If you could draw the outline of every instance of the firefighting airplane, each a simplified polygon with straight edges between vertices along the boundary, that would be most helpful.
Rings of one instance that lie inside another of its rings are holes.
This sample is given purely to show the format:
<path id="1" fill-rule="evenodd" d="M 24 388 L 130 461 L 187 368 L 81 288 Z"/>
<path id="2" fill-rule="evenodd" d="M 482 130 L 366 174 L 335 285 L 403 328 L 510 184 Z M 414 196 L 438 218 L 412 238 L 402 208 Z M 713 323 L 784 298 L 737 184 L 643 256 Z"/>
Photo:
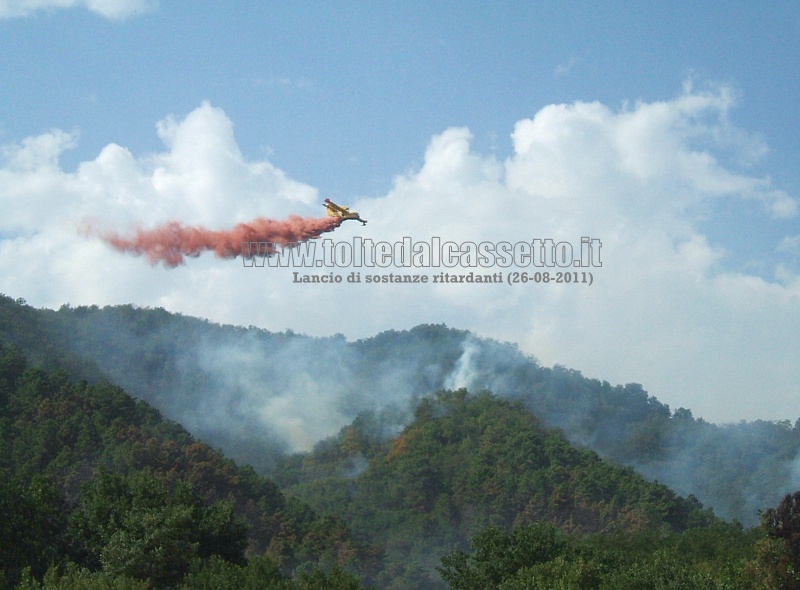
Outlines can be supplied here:
<path id="1" fill-rule="evenodd" d="M 364 225 L 368 222 L 361 218 L 357 212 L 349 210 L 349 207 L 344 206 L 340 206 L 330 200 L 327 197 L 324 201 L 324 206 L 326 207 L 328 216 L 345 218 L 343 220 L 354 219 L 360 221 Z"/>

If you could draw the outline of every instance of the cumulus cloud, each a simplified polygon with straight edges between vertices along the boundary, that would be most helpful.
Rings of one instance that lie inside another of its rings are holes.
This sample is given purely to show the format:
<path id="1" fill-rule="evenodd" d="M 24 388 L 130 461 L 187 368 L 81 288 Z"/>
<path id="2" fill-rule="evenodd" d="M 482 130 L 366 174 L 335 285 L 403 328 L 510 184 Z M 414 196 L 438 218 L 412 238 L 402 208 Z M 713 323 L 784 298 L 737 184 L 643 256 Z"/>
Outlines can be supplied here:
<path id="1" fill-rule="evenodd" d="M 120 21 L 153 10 L 158 7 L 158 0 L 0 0 L 0 19 L 18 18 L 30 16 L 39 11 L 81 7 L 85 8 L 110 20 Z"/>
<path id="2" fill-rule="evenodd" d="M 332 239 L 350 242 L 356 237 L 392 243 L 403 241 L 516 242 L 545 237 L 578 245 L 584 235 L 602 241 L 602 268 L 593 268 L 594 284 L 366 284 L 365 276 L 382 273 L 503 272 L 505 277 L 516 268 L 245 268 L 240 261 L 221 261 L 205 255 L 174 271 L 150 266 L 145 260 L 121 255 L 75 230 L 87 220 L 122 231 L 136 225 L 153 226 L 174 218 L 219 229 L 256 216 L 314 215 L 323 213 L 317 189 L 290 178 L 267 161 L 249 161 L 238 148 L 232 123 L 222 110 L 205 102 L 185 117 L 166 117 L 155 128 L 165 147 L 161 153 L 139 156 L 114 143 L 70 173 L 60 168 L 58 156 L 77 142 L 76 135 L 55 130 L 5 147 L 0 172 L 0 202 L 11 214 L 0 221 L 0 290 L 38 305 L 134 303 L 155 306 L 224 322 L 324 335 L 339 333 L 355 338 L 430 321 L 473 330 L 481 335 L 514 342 L 546 364 L 559 363 L 612 382 L 638 382 L 669 405 L 687 407 L 707 419 L 793 418 L 800 414 L 800 368 L 793 357 L 800 320 L 800 282 L 768 260 L 782 280 L 775 282 L 728 269 L 729 253 L 698 228 L 709 203 L 720 200 L 762 202 L 765 218 L 797 215 L 797 201 L 764 178 L 749 174 L 744 163 L 765 152 L 764 142 L 731 125 L 726 115 L 736 104 L 727 88 L 700 92 L 688 87 L 672 100 L 629 105 L 617 110 L 593 101 L 547 106 L 510 129 L 514 151 L 505 161 L 473 152 L 468 128 L 447 128 L 430 140 L 421 167 L 398 175 L 387 195 L 349 202 L 370 224 L 343 223 Z M 347 274 L 359 270 L 361 284 L 295 284 L 293 272 Z M 792 250 L 791 235 L 780 248 Z"/>

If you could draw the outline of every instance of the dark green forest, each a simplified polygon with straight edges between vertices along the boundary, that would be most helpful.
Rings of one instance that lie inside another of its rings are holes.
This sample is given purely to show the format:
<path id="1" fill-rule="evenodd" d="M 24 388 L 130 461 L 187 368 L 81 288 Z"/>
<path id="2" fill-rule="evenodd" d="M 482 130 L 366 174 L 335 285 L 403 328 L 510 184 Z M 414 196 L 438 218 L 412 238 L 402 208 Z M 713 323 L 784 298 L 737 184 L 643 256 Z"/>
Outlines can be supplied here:
<path id="1" fill-rule="evenodd" d="M 5 586 L 39 587 L 32 581 L 47 577 L 46 587 L 104 587 L 112 580 L 142 581 L 130 587 L 176 588 L 184 580 L 243 579 L 268 570 L 277 587 L 306 588 L 308 580 L 330 580 L 330 587 L 358 587 L 354 578 L 339 568 L 355 560 L 368 563 L 374 550 L 355 541 L 341 518 L 318 514 L 307 505 L 285 497 L 274 484 L 247 467 L 241 467 L 191 436 L 179 424 L 166 420 L 145 402 L 135 400 L 114 385 L 71 382 L 63 371 L 49 372 L 30 366 L 19 349 L 0 348 L 0 431 L 2 483 L 0 490 L 2 565 Z"/>
<path id="2" fill-rule="evenodd" d="M 169 312 L 126 305 L 101 308 L 64 306 L 58 310 L 37 309 L 0 295 L 0 341 L 18 346 L 37 367 L 64 370 L 75 379 L 117 384 L 138 399 L 145 400 L 201 440 L 261 474 L 269 475 L 277 457 L 298 449 L 310 450 L 314 443 L 331 436 L 365 412 L 374 415 L 373 423 L 387 437 L 396 435 L 412 418 L 416 401 L 441 389 L 487 390 L 502 398 L 518 400 L 546 426 L 560 429 L 571 443 L 593 449 L 602 457 L 632 467 L 647 478 L 660 481 L 684 496 L 694 495 L 721 516 L 751 526 L 759 523 L 759 510 L 778 503 L 782 497 L 800 487 L 800 420 L 794 415 L 783 421 L 758 421 L 719 425 L 694 417 L 689 408 L 671 408 L 654 398 L 639 384 L 612 385 L 561 366 L 545 367 L 510 344 L 479 338 L 467 332 L 440 325 L 421 325 L 405 331 L 390 331 L 350 343 L 342 337 L 313 338 L 289 331 L 274 333 L 252 327 L 226 326 Z"/>
<path id="3" fill-rule="evenodd" d="M 798 424 L 761 422 L 718 427 L 692 417 L 688 409 L 671 410 L 634 385 L 612 387 L 563 368 L 546 369 L 511 347 L 442 326 L 423 326 L 355 342 L 218 325 L 157 310 L 122 307 L 38 310 L 4 297 L 0 301 L 0 588 L 800 588 L 800 494 L 792 490 L 791 465 L 797 454 Z M 253 379 L 264 397 L 296 387 L 329 394 L 338 417 L 346 421 L 325 437 L 313 422 L 302 425 L 316 442 L 310 452 L 292 452 L 291 439 L 281 439 L 281 413 L 247 422 Z M 641 465 L 659 465 L 700 447 L 707 452 L 681 481 L 692 486 L 706 468 L 715 468 L 695 495 L 649 473 Z M 764 499 L 749 519 L 731 520 L 729 507 L 761 502 L 750 493 L 760 476 Z M 723 511 L 700 495 L 720 492 L 727 481 L 727 502 Z M 221 372 L 221 351 L 225 361 L 239 360 L 234 379 Z M 200 419 L 203 412 L 220 420 L 216 428 Z M 530 386 L 525 395 L 508 393 L 523 382 Z M 253 354 L 262 361 L 257 371 L 245 362 Z M 221 408 L 208 405 L 215 390 Z M 557 412 L 558 401 L 573 413 Z"/>

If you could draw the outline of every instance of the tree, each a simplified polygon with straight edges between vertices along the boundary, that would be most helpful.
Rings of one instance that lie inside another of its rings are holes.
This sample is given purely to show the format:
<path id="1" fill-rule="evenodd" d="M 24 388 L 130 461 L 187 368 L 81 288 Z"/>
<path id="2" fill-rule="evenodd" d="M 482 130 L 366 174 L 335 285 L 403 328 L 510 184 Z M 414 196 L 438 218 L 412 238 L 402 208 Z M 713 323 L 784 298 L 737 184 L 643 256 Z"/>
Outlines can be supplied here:
<path id="1" fill-rule="evenodd" d="M 236 563 L 243 563 L 247 539 L 247 526 L 236 518 L 229 504 L 219 503 L 206 507 L 201 498 L 194 493 L 189 485 L 180 481 L 172 484 L 145 470 L 125 476 L 102 473 L 84 487 L 81 503 L 71 516 L 70 527 L 74 557 L 80 563 L 92 568 L 100 567 L 111 575 L 151 581 L 157 586 L 173 586 L 183 578 L 195 560 L 205 560 L 214 555 Z"/>
<path id="2" fill-rule="evenodd" d="M 761 560 L 764 567 L 769 587 L 780 588 L 786 590 L 795 590 L 800 588 L 800 490 L 792 494 L 787 494 L 776 508 L 770 508 L 762 514 L 761 524 L 768 537 L 768 541 L 761 546 Z"/>
<path id="3" fill-rule="evenodd" d="M 183 580 L 179 587 L 180 590 L 294 590 L 294 584 L 282 574 L 277 563 L 267 556 L 254 556 L 249 559 L 246 566 L 234 564 L 215 556 L 204 563 L 199 570 L 190 572 Z"/>
<path id="4" fill-rule="evenodd" d="M 473 555 L 457 550 L 441 559 L 442 567 L 436 567 L 443 579 L 450 584 L 451 590 L 489 590 L 497 588 L 504 581 L 512 577 L 522 568 L 548 562 L 566 553 L 568 549 L 567 543 L 553 524 L 546 523 L 536 523 L 515 528 L 508 535 L 496 527 L 488 527 L 476 536 L 472 543 Z"/>
<path id="5" fill-rule="evenodd" d="M 32 575 L 40 578 L 50 565 L 59 562 L 63 556 L 66 523 L 63 498 L 57 488 L 48 480 L 37 476 L 27 488 L 14 481 L 0 480 L 0 572 L 5 573 L 7 581 L 13 584 L 18 580 L 23 570 L 27 568 Z"/>

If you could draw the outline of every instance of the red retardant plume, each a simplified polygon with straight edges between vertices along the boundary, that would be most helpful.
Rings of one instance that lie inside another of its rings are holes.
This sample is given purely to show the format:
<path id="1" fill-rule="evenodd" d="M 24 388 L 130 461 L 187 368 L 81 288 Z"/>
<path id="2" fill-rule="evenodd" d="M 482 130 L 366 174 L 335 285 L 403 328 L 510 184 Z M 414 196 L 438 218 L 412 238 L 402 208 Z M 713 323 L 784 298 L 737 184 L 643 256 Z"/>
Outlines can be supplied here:
<path id="1" fill-rule="evenodd" d="M 343 219 L 335 217 L 309 218 L 290 216 L 287 220 L 280 221 L 264 218 L 258 218 L 250 222 L 237 224 L 233 229 L 217 231 L 183 225 L 179 222 L 173 221 L 151 230 L 138 229 L 133 237 L 126 238 L 114 233 L 102 235 L 102 239 L 119 251 L 145 255 L 152 264 L 162 262 L 169 267 L 175 267 L 184 263 L 184 256 L 196 257 L 205 251 L 213 251 L 218 258 L 234 258 L 242 253 L 242 242 L 265 242 L 284 245 L 303 242 L 334 230 L 342 223 Z"/>

